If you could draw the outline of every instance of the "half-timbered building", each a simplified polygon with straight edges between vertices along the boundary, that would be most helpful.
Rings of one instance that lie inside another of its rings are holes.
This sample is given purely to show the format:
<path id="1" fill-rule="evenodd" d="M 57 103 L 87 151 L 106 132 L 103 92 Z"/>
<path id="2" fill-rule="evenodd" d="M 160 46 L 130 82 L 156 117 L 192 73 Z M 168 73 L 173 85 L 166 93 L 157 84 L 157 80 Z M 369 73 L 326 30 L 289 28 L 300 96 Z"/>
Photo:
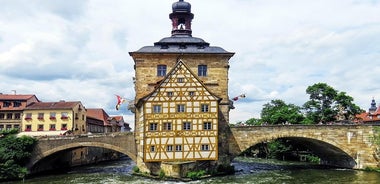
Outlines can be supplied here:
<path id="1" fill-rule="evenodd" d="M 163 38 L 152 46 L 145 46 L 138 50 L 130 53 L 134 61 L 135 76 L 134 81 L 136 94 L 133 106 L 130 110 L 135 113 L 135 136 L 137 148 L 137 165 L 142 172 L 157 173 L 168 165 L 175 165 L 178 171 L 188 163 L 204 164 L 215 165 L 219 163 L 229 163 L 228 146 L 219 140 L 225 140 L 229 137 L 225 134 L 228 130 L 229 111 L 232 106 L 228 96 L 228 81 L 229 59 L 235 54 L 216 46 L 212 46 L 200 38 L 192 37 L 192 20 L 194 16 L 191 12 L 191 4 L 182 0 L 172 4 L 172 12 L 169 16 L 172 22 L 171 36 Z M 165 170 L 171 172 L 169 168 Z"/>

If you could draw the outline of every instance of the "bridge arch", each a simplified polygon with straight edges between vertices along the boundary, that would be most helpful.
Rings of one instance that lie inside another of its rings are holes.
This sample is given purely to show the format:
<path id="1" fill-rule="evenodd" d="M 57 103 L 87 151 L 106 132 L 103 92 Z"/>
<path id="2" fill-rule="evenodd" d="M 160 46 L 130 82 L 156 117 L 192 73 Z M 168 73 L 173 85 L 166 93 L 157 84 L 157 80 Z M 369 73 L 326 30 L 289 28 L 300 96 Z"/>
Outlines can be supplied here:
<path id="1" fill-rule="evenodd" d="M 71 149 L 73 148 L 86 147 L 99 147 L 108 149 L 116 151 L 126 155 L 132 159 L 134 161 L 136 161 L 136 155 L 128 150 L 125 149 L 117 146 L 105 143 L 93 142 L 80 142 L 78 143 L 72 143 L 65 145 L 59 146 L 41 153 L 39 156 L 35 158 L 32 164 L 33 165 L 35 164 L 42 159 L 51 155 L 58 152 Z"/>
<path id="2" fill-rule="evenodd" d="M 126 155 L 136 162 L 137 156 L 134 135 L 133 133 L 114 133 L 110 134 L 100 134 L 88 135 L 72 136 L 54 137 L 40 138 L 37 143 L 32 153 L 32 156 L 27 166 L 30 171 L 36 163 L 37 164 L 41 160 L 50 156 L 56 153 L 66 150 L 71 150 L 75 148 L 86 147 L 98 147 L 116 151 Z"/>
<path id="3" fill-rule="evenodd" d="M 263 142 L 268 142 L 280 139 L 288 140 L 292 141 L 293 145 L 295 143 L 302 145 L 313 152 L 313 153 L 321 159 L 321 164 L 326 165 L 347 168 L 354 168 L 356 164 L 355 158 L 349 155 L 349 150 L 343 150 L 330 142 L 314 139 L 316 138 L 300 137 L 288 136 L 284 135 L 284 136 L 271 139 L 262 139 L 252 143 L 252 145 L 247 148 L 254 146 Z M 242 150 L 242 152 L 244 151 L 246 150 Z"/>
<path id="4" fill-rule="evenodd" d="M 346 168 L 362 168 L 375 165 L 377 162 L 374 158 L 373 154 L 375 149 L 371 141 L 373 134 L 372 127 L 364 126 L 325 126 L 317 125 L 313 126 L 309 125 L 288 125 L 286 126 L 262 126 L 240 127 L 231 127 L 231 131 L 232 133 L 239 151 L 235 153 L 235 157 L 252 146 L 256 145 L 260 143 L 280 139 L 286 139 L 305 144 L 316 155 L 321 158 L 322 164 Z"/>

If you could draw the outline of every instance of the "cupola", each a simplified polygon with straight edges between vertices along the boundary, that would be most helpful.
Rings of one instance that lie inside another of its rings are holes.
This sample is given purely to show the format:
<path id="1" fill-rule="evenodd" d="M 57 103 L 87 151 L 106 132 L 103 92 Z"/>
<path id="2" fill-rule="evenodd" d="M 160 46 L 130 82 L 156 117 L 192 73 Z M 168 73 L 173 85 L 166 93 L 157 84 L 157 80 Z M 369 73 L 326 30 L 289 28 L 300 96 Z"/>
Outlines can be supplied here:
<path id="1" fill-rule="evenodd" d="M 372 99 L 371 106 L 369 109 L 369 113 L 371 114 L 375 113 L 377 109 L 375 99 Z"/>
<path id="2" fill-rule="evenodd" d="M 172 4 L 172 12 L 169 16 L 169 17 L 172 21 L 172 36 L 179 35 L 191 36 L 192 34 L 191 26 L 191 22 L 194 17 L 194 16 L 191 12 L 191 4 L 187 2 L 184 2 L 184 0 L 179 0 L 179 1 Z"/>

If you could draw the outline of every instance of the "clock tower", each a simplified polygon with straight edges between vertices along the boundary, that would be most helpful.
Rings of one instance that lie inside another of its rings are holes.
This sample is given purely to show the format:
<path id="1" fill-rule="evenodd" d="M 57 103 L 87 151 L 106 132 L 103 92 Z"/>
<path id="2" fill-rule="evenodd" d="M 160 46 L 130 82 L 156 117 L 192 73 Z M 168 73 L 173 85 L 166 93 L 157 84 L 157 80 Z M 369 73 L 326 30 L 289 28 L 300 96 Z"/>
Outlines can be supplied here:
<path id="1" fill-rule="evenodd" d="M 166 176 L 183 177 L 189 170 L 202 168 L 206 169 L 215 168 L 219 165 L 230 164 L 228 153 L 227 135 L 231 103 L 228 96 L 228 82 L 229 60 L 235 53 L 229 52 L 220 47 L 212 46 L 202 39 L 192 36 L 192 20 L 195 16 L 191 11 L 191 4 L 182 0 L 172 4 L 172 13 L 168 14 L 172 24 L 171 36 L 163 38 L 151 46 L 145 46 L 136 51 L 128 53 L 134 59 L 135 77 L 134 85 L 136 94 L 134 103 L 135 121 L 135 137 L 137 148 L 137 165 L 142 172 L 157 174 L 161 171 L 165 172 Z"/>

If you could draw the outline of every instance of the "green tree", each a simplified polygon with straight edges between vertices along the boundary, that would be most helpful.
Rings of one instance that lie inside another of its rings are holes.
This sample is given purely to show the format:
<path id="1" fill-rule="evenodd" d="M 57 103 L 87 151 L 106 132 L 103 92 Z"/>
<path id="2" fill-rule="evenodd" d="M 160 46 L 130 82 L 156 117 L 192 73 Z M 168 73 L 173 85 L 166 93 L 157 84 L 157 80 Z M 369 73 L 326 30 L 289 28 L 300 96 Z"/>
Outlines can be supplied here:
<path id="1" fill-rule="evenodd" d="M 276 99 L 278 100 L 273 100 L 269 103 L 263 105 L 263 108 L 261 112 L 261 121 L 270 124 L 282 124 L 286 123 L 295 124 L 299 124 L 303 122 L 304 118 L 304 117 L 301 112 L 301 108 L 293 104 L 287 104 L 282 100 Z"/>
<path id="2" fill-rule="evenodd" d="M 243 124 L 247 125 L 251 125 L 249 126 L 256 125 L 261 125 L 262 124 L 262 120 L 261 119 L 253 118 L 248 119 L 250 120 L 244 121 L 246 122 Z"/>
<path id="3" fill-rule="evenodd" d="M 326 122 L 335 120 L 335 117 L 336 113 L 332 107 L 332 106 L 337 95 L 337 91 L 333 88 L 324 83 L 317 83 L 311 86 L 310 86 L 306 89 L 306 93 L 310 95 L 310 100 L 306 102 L 303 106 L 306 111 L 307 118 L 311 120 L 316 123 L 322 122 Z"/>
<path id="4" fill-rule="evenodd" d="M 311 86 L 306 89 L 306 93 L 310 95 L 310 100 L 306 102 L 303 106 L 308 120 L 315 123 L 320 123 L 320 122 L 324 123 L 328 122 L 337 121 L 338 113 L 342 113 L 344 116 L 344 120 L 349 120 L 349 117 L 353 117 L 354 115 L 359 113 L 363 111 L 358 106 L 353 103 L 353 98 L 349 96 L 344 92 L 340 92 L 325 83 L 317 83 Z"/>
<path id="5" fill-rule="evenodd" d="M 335 108 L 336 109 L 338 110 L 338 114 L 341 113 L 342 113 L 343 117 L 343 120 L 351 120 L 355 117 L 356 113 L 357 115 L 365 111 L 361 108 L 352 102 L 354 101 L 353 97 L 346 95 L 346 93 L 344 92 L 339 92 L 336 97 L 335 99 L 336 103 Z"/>
<path id="6" fill-rule="evenodd" d="M 27 173 L 27 169 L 24 167 L 30 158 L 33 147 L 36 142 L 35 138 L 24 136 L 20 137 L 16 137 L 15 133 L 18 131 L 6 131 L 0 132 L 1 137 L 0 140 L 0 181 L 19 179 L 24 178 Z"/>

